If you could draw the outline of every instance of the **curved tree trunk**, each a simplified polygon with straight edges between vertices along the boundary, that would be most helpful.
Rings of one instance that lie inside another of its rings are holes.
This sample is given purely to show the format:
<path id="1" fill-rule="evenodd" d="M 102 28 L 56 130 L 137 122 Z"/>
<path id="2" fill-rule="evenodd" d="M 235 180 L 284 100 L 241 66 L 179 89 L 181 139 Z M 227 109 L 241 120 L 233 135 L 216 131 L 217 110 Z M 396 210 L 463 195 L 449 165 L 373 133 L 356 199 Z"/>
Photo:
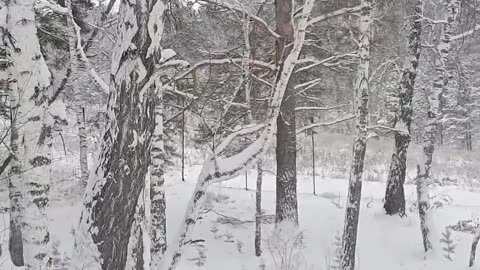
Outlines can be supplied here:
<path id="1" fill-rule="evenodd" d="M 360 212 L 362 182 L 362 178 L 366 148 L 367 136 L 368 105 L 369 89 L 370 42 L 371 30 L 370 32 L 371 16 L 372 0 L 361 0 L 362 5 L 360 21 L 360 34 L 358 54 L 360 61 L 358 66 L 355 92 L 356 102 L 356 133 L 353 144 L 353 158 L 351 167 L 349 180 L 344 229 L 342 241 L 342 249 L 341 270 L 355 270 L 355 257 L 357 234 Z"/>
<path id="2" fill-rule="evenodd" d="M 296 134 L 295 111 L 296 102 L 295 91 L 290 81 L 286 89 L 280 108 L 280 113 L 277 119 L 276 148 L 276 164 L 277 168 L 276 177 L 276 210 L 275 223 L 278 224 L 284 221 L 289 221 L 298 226 L 297 186 L 296 167 Z M 276 41 L 276 60 L 281 70 L 282 65 L 292 48 L 292 43 L 294 39 L 294 34 L 292 16 L 292 0 L 275 0 L 276 32 L 282 37 Z"/>
<path id="3" fill-rule="evenodd" d="M 159 74 L 155 74 L 155 65 L 161 54 L 160 42 L 163 31 L 162 15 L 166 6 L 162 0 L 155 1 L 138 0 L 133 2 L 122 1 L 120 5 L 118 29 L 119 39 L 113 53 L 110 92 L 108 107 L 107 125 L 102 141 L 102 148 L 95 173 L 90 176 L 84 201 L 84 207 L 75 239 L 75 246 L 71 270 L 125 270 L 128 242 L 130 237 L 138 197 L 145 184 L 144 180 L 151 160 L 150 145 L 155 123 L 155 89 L 162 86 Z"/>
<path id="4" fill-rule="evenodd" d="M 192 197 L 188 205 L 183 223 L 178 235 L 176 242 L 171 244 L 167 250 L 161 265 L 160 269 L 172 270 L 176 268 L 182 256 L 183 248 L 188 242 L 196 222 L 200 214 L 200 207 L 202 204 L 206 190 L 211 183 L 230 180 L 243 173 L 250 167 L 256 164 L 262 156 L 269 148 L 274 134 L 276 130 L 276 120 L 279 114 L 279 109 L 285 93 L 290 77 L 292 74 L 301 51 L 305 40 L 305 30 L 307 26 L 307 21 L 314 4 L 314 0 L 306 0 L 300 15 L 298 17 L 294 43 L 292 44 L 293 48 L 283 63 L 282 71 L 278 73 L 279 79 L 275 84 L 274 92 L 271 101 L 268 115 L 264 125 L 246 127 L 235 132 L 228 136 L 215 148 L 215 152 L 209 157 L 205 161 Z M 227 147 L 233 139 L 239 136 L 253 133 L 259 130 L 261 127 L 263 130 L 259 137 L 248 147 L 236 155 L 226 158 L 220 158 L 216 156 Z"/>
<path id="5" fill-rule="evenodd" d="M 392 215 L 396 214 L 405 215 L 405 203 L 404 186 L 406 171 L 407 150 L 411 139 L 411 127 L 413 110 L 412 103 L 414 93 L 415 81 L 417 74 L 417 69 L 420 57 L 421 47 L 421 32 L 422 34 L 421 20 L 423 4 L 423 0 L 416 0 L 407 2 L 407 11 L 409 27 L 408 46 L 408 55 L 404 65 L 403 73 L 399 83 L 399 102 L 400 111 L 395 124 L 404 130 L 395 134 L 395 151 L 392 157 L 386 188 L 384 208 L 387 214 Z"/>

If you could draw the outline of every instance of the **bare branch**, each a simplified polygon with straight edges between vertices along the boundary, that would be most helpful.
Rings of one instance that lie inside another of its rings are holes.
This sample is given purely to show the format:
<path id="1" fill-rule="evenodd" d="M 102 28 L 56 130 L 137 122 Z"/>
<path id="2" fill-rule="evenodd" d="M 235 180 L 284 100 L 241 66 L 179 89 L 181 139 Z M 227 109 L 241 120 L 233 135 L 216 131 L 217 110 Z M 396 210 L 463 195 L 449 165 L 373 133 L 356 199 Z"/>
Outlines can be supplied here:
<path id="1" fill-rule="evenodd" d="M 329 67 L 341 64 L 342 63 L 337 61 L 341 59 L 349 57 L 358 57 L 357 53 L 355 52 L 351 52 L 349 53 L 338 55 L 333 55 L 324 59 L 320 60 L 317 59 L 312 57 L 306 58 L 300 60 L 300 63 L 307 63 L 311 62 L 313 63 L 309 65 L 304 67 L 298 68 L 295 73 L 296 73 L 310 69 L 317 66 L 322 65 L 328 67 Z"/>
<path id="2" fill-rule="evenodd" d="M 204 66 L 213 65 L 227 65 L 232 64 L 236 66 L 243 61 L 248 61 L 250 65 L 256 66 L 262 68 L 273 70 L 276 70 L 276 66 L 274 64 L 270 64 L 262 61 L 250 59 L 236 58 L 226 58 L 222 59 L 209 59 L 198 62 L 193 65 L 188 69 L 179 75 L 175 77 L 175 81 L 183 78 L 192 72 Z"/>
<path id="3" fill-rule="evenodd" d="M 295 111 L 306 111 L 310 110 L 317 111 L 323 111 L 332 110 L 344 107 L 346 106 L 346 104 L 342 104 L 340 105 L 324 107 L 299 107 L 295 108 Z"/>
<path id="4" fill-rule="evenodd" d="M 214 5 L 220 6 L 228 9 L 232 11 L 238 12 L 248 16 L 249 18 L 263 26 L 272 36 L 276 39 L 280 38 L 280 35 L 273 30 L 266 21 L 259 17 L 254 14 L 248 12 L 242 8 L 235 7 L 225 2 L 214 1 L 210 0 L 202 0 L 202 2 L 208 3 Z"/>

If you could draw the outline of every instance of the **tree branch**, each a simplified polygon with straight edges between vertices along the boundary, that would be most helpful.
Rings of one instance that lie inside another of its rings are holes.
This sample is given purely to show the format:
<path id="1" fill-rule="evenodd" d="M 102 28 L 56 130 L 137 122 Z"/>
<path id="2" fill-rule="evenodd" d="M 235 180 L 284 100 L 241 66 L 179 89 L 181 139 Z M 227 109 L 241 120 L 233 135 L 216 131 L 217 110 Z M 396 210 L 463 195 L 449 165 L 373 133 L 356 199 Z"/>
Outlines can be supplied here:
<path id="1" fill-rule="evenodd" d="M 361 5 L 360 5 L 348 8 L 344 8 L 328 13 L 322 15 L 317 17 L 312 18 L 307 22 L 307 26 L 312 26 L 312 25 L 322 21 L 328 20 L 328 19 L 343 15 L 352 14 L 356 13 L 360 11 L 362 7 Z"/>
<path id="2" fill-rule="evenodd" d="M 355 115 L 351 115 L 344 118 L 336 120 L 330 122 L 320 123 L 316 123 L 305 126 L 298 129 L 297 129 L 296 133 L 297 135 L 313 128 L 317 127 L 321 127 L 333 125 L 346 121 L 350 120 L 355 118 Z"/>

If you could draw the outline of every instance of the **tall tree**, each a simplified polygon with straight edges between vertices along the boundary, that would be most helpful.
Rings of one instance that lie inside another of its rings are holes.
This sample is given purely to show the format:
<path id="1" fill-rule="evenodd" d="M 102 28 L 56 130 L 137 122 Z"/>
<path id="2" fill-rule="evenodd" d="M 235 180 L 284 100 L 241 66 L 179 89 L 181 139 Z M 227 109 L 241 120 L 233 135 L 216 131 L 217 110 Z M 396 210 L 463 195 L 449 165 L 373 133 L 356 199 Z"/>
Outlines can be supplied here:
<path id="1" fill-rule="evenodd" d="M 48 194 L 50 187 L 50 165 L 52 161 L 51 152 L 53 127 L 58 119 L 62 109 L 59 102 L 49 107 L 51 101 L 50 84 L 51 76 L 40 49 L 40 45 L 37 36 L 34 7 L 35 1 L 0 1 L 0 19 L 5 27 L 3 33 L 6 39 L 11 65 L 8 70 L 9 78 L 9 87 L 13 97 L 17 102 L 12 114 L 15 118 L 14 126 L 16 130 L 11 134 L 17 160 L 11 168 L 9 184 L 11 203 L 11 214 L 10 227 L 11 231 L 10 248 L 14 264 L 24 263 L 25 269 L 48 269 L 52 266 L 49 254 L 50 234 L 48 228 L 48 220 L 46 210 L 49 204 Z"/>
<path id="2" fill-rule="evenodd" d="M 161 87 L 160 74 L 155 72 L 155 65 L 161 58 L 160 40 L 163 33 L 163 14 L 166 7 L 163 1 L 154 1 L 139 0 L 130 2 L 122 1 L 119 8 L 118 39 L 113 54 L 111 73 L 110 92 L 108 105 L 107 124 L 102 141 L 102 147 L 96 170 L 90 177 L 79 226 L 76 234 L 74 254 L 71 269 L 90 269 L 121 270 L 125 269 L 128 244 L 138 198 L 145 185 L 145 178 L 151 159 L 150 150 L 151 139 L 155 124 L 155 89 Z"/>
<path id="3" fill-rule="evenodd" d="M 277 166 L 276 179 L 276 214 L 275 218 L 276 224 L 286 221 L 294 222 L 292 223 L 298 226 L 297 186 L 296 169 L 296 135 L 295 112 L 295 89 L 289 80 L 280 108 L 280 113 L 277 119 L 276 148 L 276 162 Z M 281 73 L 283 68 L 283 64 L 293 47 L 294 35 L 293 22 L 292 18 L 294 1 L 288 0 L 275 0 L 275 9 L 276 31 L 280 36 L 276 42 L 276 61 Z"/>
<path id="4" fill-rule="evenodd" d="M 356 106 L 356 113 L 355 136 L 353 144 L 353 159 L 351 167 L 348 188 L 348 194 L 342 242 L 342 249 L 341 270 L 355 270 L 355 255 L 358 225 L 360 213 L 361 194 L 362 186 L 362 176 L 366 149 L 367 137 L 368 104 L 369 92 L 369 77 L 370 55 L 370 41 L 371 31 L 370 27 L 372 20 L 371 16 L 372 0 L 361 0 L 361 9 L 359 21 L 359 29 L 360 33 L 358 53 L 359 59 L 359 64 L 357 70 L 357 74 L 355 90 Z"/>
<path id="5" fill-rule="evenodd" d="M 166 254 L 162 262 L 160 269 L 167 269 L 172 270 L 176 268 L 182 256 L 183 248 L 188 242 L 195 224 L 201 213 L 200 211 L 207 187 L 212 183 L 229 180 L 234 178 L 242 174 L 250 167 L 258 163 L 258 161 L 269 148 L 271 141 L 276 130 L 276 121 L 280 111 L 280 106 L 284 96 L 287 86 L 296 64 L 305 41 L 305 30 L 308 24 L 308 19 L 314 5 L 315 0 L 306 0 L 300 13 L 295 19 L 296 26 L 291 50 L 285 59 L 282 64 L 282 69 L 277 71 L 277 76 L 280 78 L 274 82 L 273 91 L 265 121 L 261 124 L 247 126 L 239 129 L 227 136 L 216 146 L 211 155 L 206 158 L 195 189 L 186 210 L 185 217 L 175 243 L 167 249 Z M 235 138 L 260 131 L 262 131 L 255 141 L 250 145 L 235 155 L 226 157 L 217 156 L 224 151 L 231 143 Z"/>
<path id="6" fill-rule="evenodd" d="M 437 47 L 439 55 L 435 63 L 435 77 L 432 91 L 426 93 L 428 99 L 427 122 L 424 128 L 423 157 L 424 164 L 417 164 L 417 176 L 416 178 L 418 206 L 423 243 L 426 253 L 434 249 L 434 243 L 431 238 L 431 231 L 434 225 L 431 219 L 428 187 L 430 180 L 430 173 L 435 147 L 436 133 L 438 124 L 442 116 L 440 112 L 440 101 L 445 93 L 448 82 L 452 76 L 451 72 L 447 68 L 448 61 L 451 48 L 451 39 L 454 33 L 454 24 L 459 8 L 459 0 L 448 0 L 445 4 L 447 12 L 447 17 L 443 27 L 443 32 Z"/>
<path id="7" fill-rule="evenodd" d="M 395 134 L 395 148 L 392 156 L 386 189 L 384 208 L 387 214 L 392 215 L 396 214 L 405 215 L 405 203 L 404 186 L 406 170 L 406 163 L 407 151 L 411 138 L 411 129 L 413 109 L 412 104 L 417 73 L 417 68 L 419 63 L 421 48 L 421 33 L 422 29 L 421 22 L 423 0 L 409 0 L 406 5 L 408 20 L 408 35 L 407 56 L 405 60 L 402 75 L 399 82 L 399 95 L 398 99 L 399 105 L 399 110 L 393 124 L 399 129 Z"/>

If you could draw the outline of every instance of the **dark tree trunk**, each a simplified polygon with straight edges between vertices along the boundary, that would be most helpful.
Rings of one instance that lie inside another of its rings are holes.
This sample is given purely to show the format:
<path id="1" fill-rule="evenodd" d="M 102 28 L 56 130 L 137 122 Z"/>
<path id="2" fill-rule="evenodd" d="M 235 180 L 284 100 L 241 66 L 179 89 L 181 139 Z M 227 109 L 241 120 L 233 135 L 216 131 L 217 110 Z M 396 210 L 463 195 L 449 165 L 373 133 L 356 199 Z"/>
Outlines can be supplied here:
<path id="1" fill-rule="evenodd" d="M 262 216 L 261 202 L 262 194 L 262 188 L 263 174 L 262 161 L 259 161 L 257 165 L 257 171 L 256 194 L 256 204 L 255 227 L 255 239 L 254 243 L 255 247 L 255 254 L 257 257 L 261 256 L 262 252 L 261 248 Z"/>
<path id="2" fill-rule="evenodd" d="M 410 1 L 407 7 L 407 13 L 409 16 L 409 22 L 410 32 L 408 38 L 408 57 L 405 62 L 403 74 L 399 83 L 400 93 L 399 97 L 400 109 L 400 113 L 398 121 L 407 129 L 395 135 L 395 151 L 392 156 L 386 189 L 384 209 L 390 215 L 399 214 L 403 216 L 405 213 L 405 203 L 404 186 L 406 171 L 406 160 L 408 147 L 411 140 L 411 127 L 413 110 L 412 109 L 412 103 L 414 92 L 415 81 L 417 74 L 418 63 L 420 58 L 421 44 L 421 29 L 422 0 L 415 0 L 414 2 Z"/>
<path id="3" fill-rule="evenodd" d="M 342 241 L 342 249 L 341 270 L 355 270 L 355 256 L 358 226 L 360 213 L 361 194 L 362 186 L 362 178 L 366 148 L 367 136 L 368 107 L 369 87 L 370 42 L 371 9 L 372 0 L 361 0 L 362 7 L 359 25 L 361 38 L 359 42 L 358 56 L 360 58 L 357 70 L 357 75 L 355 91 L 356 105 L 356 117 L 355 136 L 353 144 L 353 158 L 350 173 L 344 225 L 344 229 Z"/>
<path id="4" fill-rule="evenodd" d="M 151 140 L 155 125 L 155 90 L 161 87 L 160 76 L 155 74 L 155 65 L 160 58 L 161 50 L 159 42 L 163 30 L 161 26 L 165 4 L 162 0 L 138 0 L 133 5 L 123 0 L 120 5 L 118 29 L 119 39 L 113 53 L 110 93 L 108 105 L 107 124 L 102 141 L 102 147 L 94 177 L 90 177 L 90 187 L 85 197 L 84 207 L 76 237 L 75 249 L 71 270 L 88 269 L 125 270 L 128 242 L 130 238 L 138 196 L 145 185 L 144 179 L 151 161 Z M 84 262 L 92 262 L 87 268 Z"/>
<path id="5" fill-rule="evenodd" d="M 298 226 L 297 188 L 296 167 L 296 140 L 295 107 L 296 101 L 294 89 L 289 82 L 280 107 L 280 113 L 277 119 L 276 152 L 277 169 L 276 182 L 276 216 L 275 220 L 276 224 L 280 223 L 285 220 L 291 221 Z M 281 70 L 284 60 L 291 50 L 293 43 L 292 4 L 292 0 L 275 0 L 276 24 L 276 31 L 281 37 L 276 44 L 276 60 Z"/>

